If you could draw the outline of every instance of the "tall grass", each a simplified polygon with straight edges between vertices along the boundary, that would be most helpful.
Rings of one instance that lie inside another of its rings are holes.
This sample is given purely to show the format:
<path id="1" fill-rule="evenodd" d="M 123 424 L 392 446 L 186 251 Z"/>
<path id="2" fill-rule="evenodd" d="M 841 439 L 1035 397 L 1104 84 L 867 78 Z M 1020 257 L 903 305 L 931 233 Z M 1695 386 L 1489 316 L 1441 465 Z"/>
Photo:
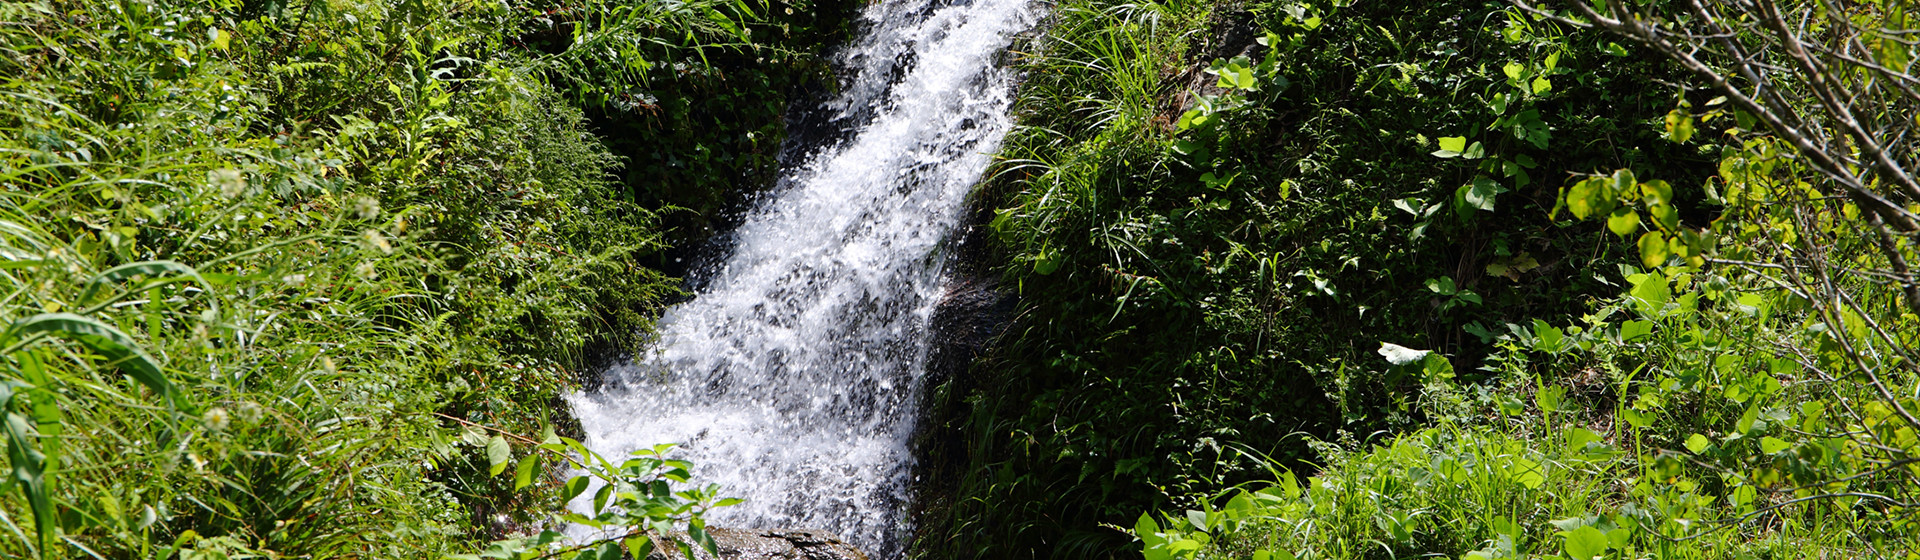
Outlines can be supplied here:
<path id="1" fill-rule="evenodd" d="M 706 58 L 752 51 L 748 28 L 776 26 L 746 3 L 580 3 L 112 1 L 11 2 L 0 7 L 0 324 L 0 399 L 11 475 L 0 483 L 0 556 L 52 558 L 207 557 L 437 557 L 476 550 L 489 537 L 538 531 L 559 499 L 560 481 L 502 475 L 503 465 L 538 465 L 541 440 L 503 436 L 569 430 L 553 407 L 589 345 L 628 346 L 643 337 L 649 314 L 678 289 L 670 278 L 635 261 L 664 247 L 655 211 L 638 206 L 612 173 L 623 163 L 589 130 L 582 110 L 642 94 L 665 76 L 706 71 Z"/>

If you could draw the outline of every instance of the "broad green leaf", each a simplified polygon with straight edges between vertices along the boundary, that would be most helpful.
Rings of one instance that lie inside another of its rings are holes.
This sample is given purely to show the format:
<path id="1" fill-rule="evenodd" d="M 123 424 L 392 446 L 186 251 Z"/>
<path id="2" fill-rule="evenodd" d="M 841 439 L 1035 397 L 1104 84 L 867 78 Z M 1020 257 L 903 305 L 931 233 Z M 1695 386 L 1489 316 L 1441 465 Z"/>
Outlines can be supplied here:
<path id="1" fill-rule="evenodd" d="M 1634 283 L 1628 294 L 1640 308 L 1643 313 L 1649 316 L 1657 316 L 1671 299 L 1671 292 L 1666 278 L 1656 272 L 1647 274 L 1643 276 L 1637 274 L 1639 281 Z"/>
<path id="2" fill-rule="evenodd" d="M 1639 228 L 1640 216 L 1632 209 L 1623 207 L 1613 211 L 1607 221 L 1607 226 L 1610 231 L 1622 237 L 1628 236 Z"/>
<path id="3" fill-rule="evenodd" d="M 1652 425 L 1654 418 L 1652 414 L 1640 411 L 1634 408 L 1628 407 L 1621 410 L 1623 417 L 1632 425 L 1639 428 L 1646 428 Z"/>
<path id="4" fill-rule="evenodd" d="M 644 534 L 640 534 L 627 538 L 624 543 L 628 553 L 632 558 L 641 559 L 648 558 L 650 553 L 654 551 L 654 545 L 650 538 Z"/>
<path id="5" fill-rule="evenodd" d="M 1743 485 L 1735 488 L 1727 494 L 1727 501 L 1731 504 L 1742 509 L 1744 511 L 1747 505 L 1752 503 L 1757 497 L 1757 491 L 1753 486 Z"/>
<path id="6" fill-rule="evenodd" d="M 1422 361 L 1422 370 L 1425 375 L 1424 382 L 1431 383 L 1443 382 L 1455 378 L 1455 371 L 1450 361 L 1440 354 L 1429 352 Z"/>
<path id="7" fill-rule="evenodd" d="M 1187 510 L 1185 519 L 1197 530 L 1202 532 L 1206 532 L 1211 530 L 1208 517 L 1206 513 L 1198 510 Z"/>
<path id="8" fill-rule="evenodd" d="M 1665 116 L 1666 138 L 1676 143 L 1686 143 L 1695 132 L 1694 119 L 1690 112 L 1680 109 L 1675 109 Z"/>
<path id="9" fill-rule="evenodd" d="M 1041 275 L 1049 275 L 1058 270 L 1061 264 L 1061 257 L 1058 251 L 1050 250 L 1045 250 L 1034 259 L 1034 272 Z"/>
<path id="10" fill-rule="evenodd" d="M 589 477 L 583 475 L 570 478 L 564 485 L 560 497 L 561 502 L 570 501 L 585 491 L 590 485 L 590 481 Z"/>
<path id="11" fill-rule="evenodd" d="M 510 461 L 511 447 L 500 435 L 494 435 L 487 442 L 485 449 L 486 456 L 489 462 L 489 470 L 490 476 L 502 474 Z"/>
<path id="12" fill-rule="evenodd" d="M 1623 195 L 1634 191 L 1637 185 L 1634 174 L 1628 169 L 1618 169 L 1610 178 L 1609 186 L 1612 192 L 1616 196 Z"/>
<path id="13" fill-rule="evenodd" d="M 1158 524 L 1149 513 L 1142 513 L 1137 520 L 1134 528 L 1134 532 L 1136 536 L 1146 541 L 1149 547 L 1165 541 L 1158 536 L 1161 530 Z"/>
<path id="14" fill-rule="evenodd" d="M 1487 211 L 1495 211 L 1495 198 L 1500 194 L 1506 192 L 1505 188 L 1492 180 L 1482 177 L 1474 180 L 1471 184 L 1461 187 L 1463 195 L 1462 199 L 1470 206 L 1477 209 Z"/>
<path id="15" fill-rule="evenodd" d="M 606 504 L 612 496 L 615 485 L 611 484 L 603 484 L 596 492 L 592 499 L 593 507 L 593 511 L 597 513 L 605 511 Z"/>
<path id="16" fill-rule="evenodd" d="M 518 491 L 532 484 L 533 480 L 537 475 L 539 464 L 539 453 L 534 453 L 522 458 L 515 467 L 515 481 L 514 490 Z"/>
<path id="17" fill-rule="evenodd" d="M 1567 207 L 1577 219 L 1585 220 L 1589 217 L 1606 213 L 1612 209 L 1615 196 L 1609 189 L 1607 180 L 1595 178 L 1581 181 L 1568 188 L 1565 197 Z"/>
<path id="18" fill-rule="evenodd" d="M 1438 139 L 1439 150 L 1433 152 L 1433 155 L 1444 158 L 1451 158 L 1460 156 L 1466 149 L 1467 143 L 1465 137 L 1442 137 Z"/>
<path id="19" fill-rule="evenodd" d="M 1623 342 L 1632 342 L 1651 335 L 1654 325 L 1652 321 L 1630 320 L 1622 323 L 1620 329 L 1620 337 Z"/>
<path id="20" fill-rule="evenodd" d="M 1420 217 L 1420 212 L 1416 205 L 1418 201 L 1414 199 L 1395 199 L 1392 202 L 1395 207 L 1416 217 Z"/>
<path id="21" fill-rule="evenodd" d="M 1567 555 L 1576 560 L 1590 560 L 1604 553 L 1610 545 L 1609 540 L 1604 532 L 1590 525 L 1586 525 L 1570 531 L 1562 532 L 1561 536 L 1565 538 L 1564 548 Z"/>
<path id="22" fill-rule="evenodd" d="M 1564 331 L 1540 319 L 1533 319 L 1533 331 L 1535 338 L 1535 349 L 1552 353 L 1557 353 L 1562 350 L 1565 340 Z"/>
<path id="23" fill-rule="evenodd" d="M 2 340 L 9 343 L 30 334 L 43 333 L 68 339 L 78 343 L 107 359 L 128 375 L 162 396 L 172 407 L 175 392 L 170 380 L 165 376 L 157 362 L 126 334 L 118 329 L 94 319 L 69 313 L 46 313 L 32 316 L 13 324 Z"/>
<path id="24" fill-rule="evenodd" d="M 1250 68 L 1240 67 L 1233 74 L 1235 87 L 1244 90 L 1251 90 L 1256 89 L 1258 84 Z"/>
<path id="25" fill-rule="evenodd" d="M 1760 403 L 1756 401 L 1748 406 L 1742 415 L 1736 422 L 1735 427 L 1735 432 L 1743 434 L 1752 431 L 1757 421 L 1758 408 Z"/>
<path id="26" fill-rule="evenodd" d="M 1639 188 L 1644 199 L 1652 203 L 1669 204 L 1672 202 L 1672 187 L 1664 181 L 1655 179 L 1639 184 Z"/>
<path id="27" fill-rule="evenodd" d="M 1710 442 L 1705 436 L 1696 433 L 1689 436 L 1683 445 L 1691 452 L 1697 454 L 1704 453 L 1710 446 Z"/>
<path id="28" fill-rule="evenodd" d="M 1657 268 L 1665 264 L 1671 254 L 1670 246 L 1665 237 L 1657 232 L 1647 232 L 1637 241 L 1642 264 L 1648 268 Z"/>
<path id="29" fill-rule="evenodd" d="M 1632 531 L 1625 527 L 1614 529 L 1606 532 L 1610 545 L 1614 548 L 1620 550 L 1626 550 L 1631 544 Z"/>
<path id="30" fill-rule="evenodd" d="M 1741 294 L 1736 300 L 1736 310 L 1746 315 L 1753 316 L 1764 313 L 1767 309 L 1766 301 L 1764 297 L 1759 294 L 1750 292 Z"/>
<path id="31" fill-rule="evenodd" d="M 1656 202 L 1648 205 L 1649 211 L 1654 223 L 1665 231 L 1671 232 L 1679 230 L 1678 217 L 1678 211 L 1668 204 Z"/>
<path id="32" fill-rule="evenodd" d="M 1789 448 L 1790 444 L 1783 440 L 1771 436 L 1763 437 L 1761 441 L 1761 448 L 1763 453 L 1769 455 L 1778 453 Z"/>
<path id="33" fill-rule="evenodd" d="M 1482 143 L 1476 141 L 1467 147 L 1461 154 L 1462 158 L 1471 160 L 1480 159 L 1485 157 L 1485 148 Z"/>
<path id="34" fill-rule="evenodd" d="M 1552 90 L 1552 84 L 1544 75 L 1533 79 L 1530 85 L 1532 92 L 1536 95 L 1544 94 Z"/>
<path id="35" fill-rule="evenodd" d="M 1509 476 L 1516 482 L 1530 489 L 1540 489 L 1546 481 L 1541 465 L 1534 461 L 1524 458 L 1514 458 L 1507 468 Z"/>

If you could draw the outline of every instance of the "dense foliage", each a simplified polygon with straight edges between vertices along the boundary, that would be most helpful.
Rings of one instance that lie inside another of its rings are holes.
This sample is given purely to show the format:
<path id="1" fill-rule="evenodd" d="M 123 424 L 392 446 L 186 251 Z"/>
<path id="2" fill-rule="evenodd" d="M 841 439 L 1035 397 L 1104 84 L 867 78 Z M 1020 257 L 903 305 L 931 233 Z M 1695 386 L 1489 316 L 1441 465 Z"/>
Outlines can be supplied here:
<path id="1" fill-rule="evenodd" d="M 1015 131 L 981 193 L 1005 285 L 1021 299 L 1014 323 L 985 359 L 931 391 L 920 557 L 1578 558 L 1898 557 L 1920 547 L 1920 285 L 1913 277 L 1920 194 L 1910 170 L 1915 47 L 1905 4 L 1754 0 L 1643 6 L 1632 3 L 1061 0 L 1013 59 L 1025 71 Z M 681 488 L 693 467 L 652 449 L 617 461 L 588 453 L 555 405 L 589 354 L 643 341 L 651 314 L 681 291 L 673 275 L 735 205 L 776 173 L 788 98 L 832 89 L 814 52 L 845 33 L 855 2 L 67 0 L 0 4 L 0 405 L 7 473 L 0 483 L 0 557 L 645 557 L 655 546 L 706 547 L 704 512 L 733 503 L 713 488 Z M 562 523 L 601 528 L 604 539 L 571 543 L 555 530 Z M 593 514 L 555 512 L 578 495 Z"/>
<path id="2" fill-rule="evenodd" d="M 779 143 L 780 94 L 686 109 L 718 87 L 788 88 L 810 79 L 814 47 L 838 33 L 847 5 L 620 2 L 83 2 L 7 2 L 0 10 L 0 243 L 5 256 L 0 392 L 10 469 L 0 497 L 0 557 L 431 557 L 475 551 L 490 537 L 539 531 L 558 502 L 587 485 L 538 474 L 568 460 L 622 489 L 601 522 L 655 530 L 692 521 L 716 500 L 709 489 L 662 494 L 686 467 L 652 458 L 601 464 L 566 443 L 567 423 L 553 408 L 591 346 L 629 347 L 646 333 L 648 314 L 679 291 L 673 278 L 640 264 L 665 246 L 661 213 L 683 212 L 658 184 L 715 174 L 705 163 L 660 172 L 611 150 L 594 132 L 655 130 L 626 136 L 625 151 L 688 158 L 724 142 Z M 730 164 L 739 183 L 703 186 L 705 198 L 748 187 L 763 160 Z M 537 551 L 544 541 L 495 548 L 496 554 Z"/>
<path id="3" fill-rule="evenodd" d="M 1629 39 L 1499 2 L 1359 3 L 1342 2 L 1126 3 L 1065 1 L 1028 55 L 1018 131 L 986 196 L 1022 312 L 994 356 L 938 394 L 955 482 L 927 530 L 925 548 L 993 558 L 1132 556 L 1144 541 L 1148 557 L 1402 557 L 1422 555 L 1728 557 L 1818 545 L 1842 557 L 1903 550 L 1912 524 L 1911 432 L 1901 411 L 1916 382 L 1907 354 L 1916 334 L 1897 294 L 1904 268 L 1880 250 L 1857 209 L 1799 185 L 1819 179 L 1785 158 L 1793 149 L 1710 91 L 1686 89 L 1691 69 Z M 1773 264 L 1812 253 L 1833 280 Z M 1250 494 L 1218 491 L 1277 477 L 1281 485 Z M 1893 240 L 1896 255 L 1913 253 L 1911 235 Z M 1856 307 L 1819 304 L 1823 298 L 1857 298 Z M 1141 511 L 1191 511 L 1140 521 Z"/>

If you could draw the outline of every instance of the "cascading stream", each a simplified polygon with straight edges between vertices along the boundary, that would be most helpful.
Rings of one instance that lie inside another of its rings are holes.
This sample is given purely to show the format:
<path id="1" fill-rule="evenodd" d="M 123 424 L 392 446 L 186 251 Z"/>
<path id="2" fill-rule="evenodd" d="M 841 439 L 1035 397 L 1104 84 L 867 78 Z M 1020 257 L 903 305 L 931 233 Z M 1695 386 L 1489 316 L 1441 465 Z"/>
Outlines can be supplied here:
<path id="1" fill-rule="evenodd" d="M 593 449 L 609 458 L 664 442 L 680 443 L 679 457 L 695 462 L 695 483 L 720 483 L 725 495 L 744 497 L 748 503 L 717 511 L 711 524 L 747 528 L 815 528 L 836 532 L 880 559 L 900 556 L 914 469 L 910 447 L 928 350 L 927 321 L 943 288 L 939 244 L 961 221 L 963 200 L 1009 128 L 1013 75 L 995 62 L 1012 38 L 1034 22 L 1031 0 L 885 0 L 867 8 L 868 31 L 838 59 L 853 78 L 827 110 L 862 125 L 846 140 L 820 150 L 756 207 L 734 235 L 733 253 L 713 271 L 695 298 L 664 313 L 652 349 L 608 371 L 601 392 L 569 398 Z"/>

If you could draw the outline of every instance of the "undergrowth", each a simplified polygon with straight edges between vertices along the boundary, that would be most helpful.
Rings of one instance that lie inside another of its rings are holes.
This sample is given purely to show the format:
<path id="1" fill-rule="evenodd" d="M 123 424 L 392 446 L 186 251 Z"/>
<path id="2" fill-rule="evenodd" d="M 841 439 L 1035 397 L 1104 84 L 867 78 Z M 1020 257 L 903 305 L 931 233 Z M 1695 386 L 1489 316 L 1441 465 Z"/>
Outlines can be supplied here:
<path id="1" fill-rule="evenodd" d="M 660 105 L 688 105 L 738 72 L 760 88 L 785 89 L 818 75 L 812 52 L 840 31 L 845 5 L 612 2 L 579 3 L 112 1 L 7 2 L 0 10 L 0 252 L 4 252 L 0 384 L 10 469 L 0 495 L 0 557 L 435 557 L 477 551 L 487 539 L 539 532 L 576 485 L 546 474 L 568 461 L 570 421 L 555 406 L 591 347 L 630 348 L 646 334 L 651 314 L 679 291 L 676 279 L 640 264 L 684 235 L 662 224 L 680 197 L 653 194 L 665 181 L 714 173 L 713 165 L 682 166 L 624 183 L 618 174 L 651 168 L 609 148 L 597 133 L 626 131 L 649 152 L 690 158 L 707 143 L 744 137 L 778 146 L 780 95 L 717 104 L 694 134 L 658 132 L 696 117 L 660 115 Z M 663 499 L 657 523 L 692 521 L 714 499 L 710 490 Z M 684 466 L 619 471 L 607 464 L 609 480 L 684 480 Z M 764 159 L 724 165 L 738 181 L 701 189 L 745 189 L 772 160 Z"/>
<path id="2" fill-rule="evenodd" d="M 1437 350 L 1462 362 L 1462 382 L 1491 378 L 1469 366 L 1498 351 L 1490 339 L 1472 335 L 1536 317 L 1558 322 L 1584 314 L 1591 299 L 1617 294 L 1615 267 L 1629 247 L 1593 234 L 1599 226 L 1552 220 L 1562 178 L 1596 169 L 1629 167 L 1689 185 L 1711 173 L 1712 156 L 1669 142 L 1645 124 L 1673 108 L 1673 92 L 1650 86 L 1682 75 L 1657 60 L 1612 53 L 1606 40 L 1528 19 L 1504 3 L 1472 0 L 1407 4 L 1329 2 L 1135 3 L 1077 0 L 1058 4 L 1045 32 L 1024 50 L 1019 123 L 984 194 L 998 210 L 991 224 L 1005 259 L 1004 277 L 1023 307 L 1000 346 L 946 392 L 938 429 L 963 442 L 965 456 L 951 458 L 954 498 L 927 528 L 925 548 L 972 557 L 1122 557 L 1137 553 L 1138 542 L 1124 530 L 1142 511 L 1194 505 L 1194 496 L 1268 477 L 1267 463 L 1296 469 L 1325 459 L 1309 441 L 1356 445 L 1429 424 L 1419 378 L 1379 360 L 1380 342 Z M 1700 192 L 1681 190 L 1674 197 L 1697 202 Z"/>

